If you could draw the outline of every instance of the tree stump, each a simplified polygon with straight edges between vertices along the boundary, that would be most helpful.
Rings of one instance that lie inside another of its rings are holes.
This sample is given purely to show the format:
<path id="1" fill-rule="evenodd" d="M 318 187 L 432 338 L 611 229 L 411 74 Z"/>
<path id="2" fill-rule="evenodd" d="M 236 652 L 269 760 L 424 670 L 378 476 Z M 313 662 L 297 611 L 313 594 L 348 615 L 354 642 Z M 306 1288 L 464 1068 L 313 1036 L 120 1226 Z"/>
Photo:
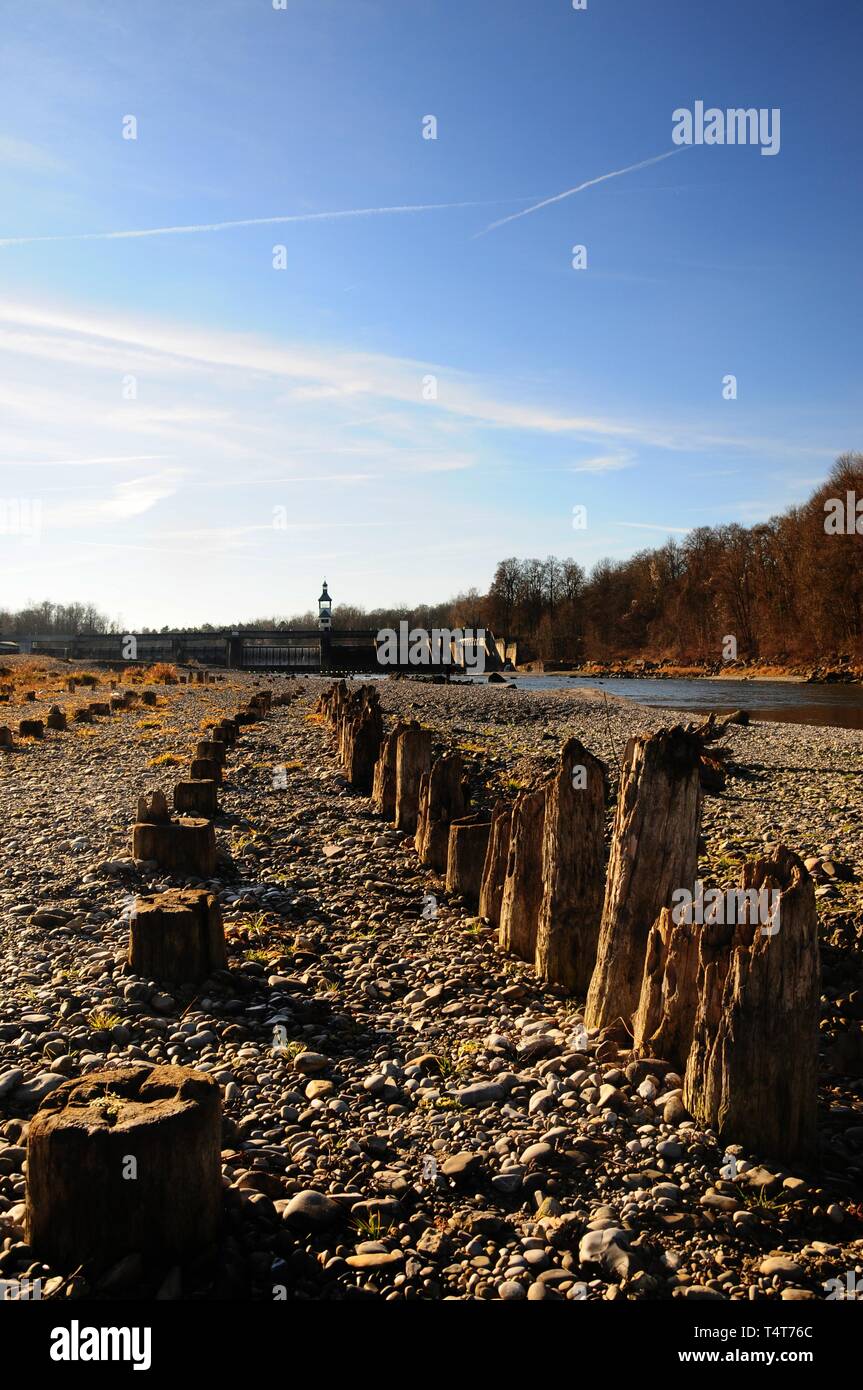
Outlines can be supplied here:
<path id="1" fill-rule="evenodd" d="M 519 794 L 514 805 L 507 868 L 502 897 L 499 924 L 499 944 L 501 949 L 533 964 L 535 957 L 537 933 L 542 896 L 542 852 L 546 789 L 540 789 Z"/>
<path id="2" fill-rule="evenodd" d="M 450 827 L 453 822 L 463 817 L 465 811 L 462 783 L 464 768 L 461 756 L 456 752 L 450 752 L 437 759 L 428 772 L 422 775 L 420 786 L 417 832 L 415 842 L 421 863 L 439 873 L 446 872 L 448 862 Z"/>
<path id="3" fill-rule="evenodd" d="M 671 906 L 674 890 L 694 891 L 701 806 L 699 768 L 702 746 L 697 736 L 679 727 L 630 740 L 626 747 L 613 832 L 596 965 L 587 998 L 585 1025 L 589 1030 L 605 1028 L 621 1017 L 627 1025 L 639 1003 L 648 933 L 664 907 Z"/>
<path id="4" fill-rule="evenodd" d="M 667 1058 L 679 1071 L 685 1069 L 691 1046 L 698 999 L 698 976 L 702 934 L 708 929 L 687 921 L 674 922 L 670 909 L 664 908 L 648 937 L 641 994 L 633 1020 L 633 1055 Z"/>
<path id="5" fill-rule="evenodd" d="M 133 972 L 146 979 L 175 983 L 199 984 L 217 970 L 228 969 L 223 924 L 217 896 L 205 890 L 184 890 L 180 889 L 137 898 L 131 917 L 128 960 Z"/>
<path id="6" fill-rule="evenodd" d="M 220 760 L 196 758 L 191 761 L 190 770 L 190 776 L 192 780 L 211 780 L 219 786 L 223 783 L 223 765 Z"/>
<path id="7" fill-rule="evenodd" d="M 491 828 L 491 821 L 483 818 L 478 812 L 473 815 L 453 821 L 449 828 L 449 834 L 446 879 L 446 888 L 449 893 L 461 895 L 467 902 L 478 903 Z"/>
<path id="8" fill-rule="evenodd" d="M 512 805 L 500 800 L 492 810 L 491 827 L 479 898 L 478 914 L 495 927 L 499 926 L 501 907 L 509 853 L 512 819 Z"/>
<path id="9" fill-rule="evenodd" d="M 65 731 L 67 728 L 67 719 L 63 710 L 58 705 L 52 705 L 50 708 L 46 717 L 46 724 L 49 729 L 60 731 Z"/>
<path id="10" fill-rule="evenodd" d="M 216 857 L 215 832 L 211 821 L 203 818 L 182 817 L 165 823 L 140 822 L 133 825 L 132 854 L 134 859 L 155 861 L 162 868 L 186 876 L 209 878 L 215 873 Z"/>
<path id="11" fill-rule="evenodd" d="M 742 891 L 779 890 L 779 915 L 770 926 L 749 900 L 742 905 L 736 925 L 725 925 L 723 941 L 702 940 L 696 1016 L 684 1083 L 684 1104 L 697 1123 L 716 1129 L 721 1143 L 739 1143 L 748 1150 L 787 1161 L 812 1157 L 816 1141 L 820 967 L 814 885 L 799 857 L 781 846 L 773 858 L 744 866 L 741 882 Z"/>
<path id="12" fill-rule="evenodd" d="M 605 885 L 605 766 L 573 738 L 562 748 L 560 771 L 546 784 L 543 841 L 543 891 L 536 938 L 535 969 L 539 976 L 583 997 L 587 994 L 595 964 Z"/>
<path id="13" fill-rule="evenodd" d="M 211 779 L 181 781 L 175 785 L 173 795 L 174 812 L 208 818 L 218 815 L 218 792 L 216 783 Z"/>
<path id="14" fill-rule="evenodd" d="M 65 1271 L 84 1264 L 102 1268 L 133 1252 L 165 1262 L 203 1252 L 218 1240 L 222 1214 L 220 1090 L 216 1080 L 202 1072 L 176 1066 L 138 1066 L 96 1072 L 61 1084 L 45 1100 L 30 1124 L 27 1145 L 26 1241 L 38 1256 Z"/>
<path id="15" fill-rule="evenodd" d="M 419 789 L 422 773 L 430 770 L 431 756 L 431 732 L 422 728 L 416 721 L 412 721 L 399 733 L 396 756 L 396 790 L 395 827 L 409 834 L 416 831 L 418 815 Z"/>
<path id="16" fill-rule="evenodd" d="M 22 720 L 19 724 L 19 736 L 40 739 L 44 738 L 44 731 L 45 727 L 42 720 L 34 719 L 32 720 Z"/>
<path id="17" fill-rule="evenodd" d="M 396 798 L 396 762 L 398 738 L 407 725 L 398 720 L 393 729 L 384 737 L 374 771 L 372 794 L 372 806 L 374 811 L 388 821 L 392 822 L 395 818 Z"/>
<path id="18" fill-rule="evenodd" d="M 8 726 L 0 726 L 0 748 L 10 749 L 14 748 L 14 739 L 12 731 Z"/>

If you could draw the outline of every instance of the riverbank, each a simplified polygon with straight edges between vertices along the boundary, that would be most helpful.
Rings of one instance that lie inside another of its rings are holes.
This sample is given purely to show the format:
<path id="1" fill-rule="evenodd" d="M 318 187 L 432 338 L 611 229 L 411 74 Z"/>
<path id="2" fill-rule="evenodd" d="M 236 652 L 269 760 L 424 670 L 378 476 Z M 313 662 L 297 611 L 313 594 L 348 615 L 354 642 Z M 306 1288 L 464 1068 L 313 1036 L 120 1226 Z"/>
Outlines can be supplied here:
<path id="1" fill-rule="evenodd" d="M 839 660 L 816 664 L 777 664 L 739 661 L 727 662 L 678 663 L 668 660 L 653 661 L 638 659 L 630 659 L 603 663 L 589 662 L 579 666 L 557 666 L 539 661 L 526 663 L 516 668 L 515 674 L 528 674 L 578 678 L 675 680 L 684 679 L 788 682 L 827 684 L 863 684 L 863 665 L 845 660 Z"/>
<path id="2" fill-rule="evenodd" d="M 411 840 L 381 823 L 344 781 L 328 734 L 312 712 L 325 681 L 306 679 L 299 701 L 246 728 L 230 759 L 216 834 L 222 857 L 211 886 L 219 895 L 227 927 L 230 970 L 198 997 L 131 976 L 124 957 L 133 896 L 168 886 L 167 879 L 128 857 L 137 792 L 157 784 L 169 790 L 205 720 L 225 714 L 262 682 L 232 676 L 215 687 L 159 687 L 156 709 L 118 714 L 0 755 L 0 1229 L 0 1277 L 39 1273 L 51 1287 L 64 1271 L 39 1269 L 21 1238 L 24 1143 L 33 1108 L 62 1078 L 135 1061 L 193 1064 L 214 1074 L 224 1091 L 227 1236 L 215 1266 L 159 1268 L 131 1255 L 119 1268 L 74 1276 L 69 1296 L 164 1296 L 347 1299 L 816 1299 L 862 1261 L 863 1081 L 849 1070 L 863 1012 L 860 966 L 863 854 L 863 736 L 854 731 L 761 723 L 732 731 L 733 769 L 725 794 L 705 801 L 701 874 L 707 884 L 734 882 L 741 862 L 780 840 L 809 859 L 816 875 L 824 957 L 819 1165 L 792 1171 L 755 1152 L 727 1155 L 681 1111 L 678 1079 L 661 1061 L 633 1063 L 613 1045 L 574 1040 L 581 1004 L 542 984 L 526 964 L 499 954 L 493 934 L 417 864 Z M 627 737 L 678 717 L 578 691 L 529 692 L 502 686 L 444 686 L 403 681 L 381 683 L 383 710 L 428 724 L 441 746 L 459 746 L 478 805 L 532 784 L 555 764 L 560 744 L 574 734 L 608 763 L 612 786 Z M 10 710 L 11 719 L 45 713 L 39 701 Z M 277 1023 L 288 1033 L 285 1049 L 272 1048 Z"/>

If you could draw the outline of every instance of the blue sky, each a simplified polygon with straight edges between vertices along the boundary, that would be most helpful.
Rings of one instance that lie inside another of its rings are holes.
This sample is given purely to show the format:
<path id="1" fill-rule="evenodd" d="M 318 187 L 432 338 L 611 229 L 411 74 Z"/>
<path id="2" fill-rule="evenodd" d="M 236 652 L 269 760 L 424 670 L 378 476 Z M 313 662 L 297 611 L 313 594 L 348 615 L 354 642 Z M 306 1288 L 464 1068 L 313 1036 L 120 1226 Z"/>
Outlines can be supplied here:
<path id="1" fill-rule="evenodd" d="M 42 598 L 92 600 L 130 626 L 239 620 L 308 607 L 325 573 L 336 601 L 413 603 L 485 586 L 504 555 L 622 556 L 698 525 L 763 519 L 806 497 L 842 451 L 860 447 L 861 10 L 857 0 L 647 4 L 642 0 L 589 0 L 585 12 L 558 0 L 344 0 L 215 0 L 206 4 L 5 0 L 0 99 L 0 520 L 4 558 L 0 607 Z M 671 113 L 695 104 L 781 110 L 781 151 L 771 158 L 750 146 L 675 147 Z M 489 230 L 490 225 L 583 183 L 628 171 Z M 95 235 L 237 222 L 256 225 L 123 237 Z M 572 269 L 572 246 L 587 246 L 587 269 Z M 737 400 L 722 399 L 725 375 L 738 377 Z M 572 510 L 587 507 L 587 529 L 573 530 Z M 422 139 L 426 116 L 437 118 L 437 140 Z M 136 117 L 137 140 L 123 139 L 123 119 Z M 274 269 L 273 246 L 284 246 L 285 269 Z"/>

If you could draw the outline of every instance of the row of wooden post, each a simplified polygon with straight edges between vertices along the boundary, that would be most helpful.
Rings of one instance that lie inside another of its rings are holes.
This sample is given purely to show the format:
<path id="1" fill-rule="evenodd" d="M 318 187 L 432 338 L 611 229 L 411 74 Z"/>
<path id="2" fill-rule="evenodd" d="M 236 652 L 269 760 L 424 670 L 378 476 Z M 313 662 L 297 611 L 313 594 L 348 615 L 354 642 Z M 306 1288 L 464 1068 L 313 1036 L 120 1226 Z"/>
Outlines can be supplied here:
<path id="1" fill-rule="evenodd" d="M 815 1144 L 820 973 L 814 886 L 799 857 L 780 847 L 769 860 L 743 866 L 740 890 L 768 888 L 779 896 L 778 931 L 766 928 L 747 895 L 740 920 L 704 927 L 673 920 L 670 910 L 676 890 L 695 894 L 705 766 L 711 776 L 718 754 L 705 746 L 723 726 L 681 727 L 631 739 L 625 748 L 607 863 L 605 841 L 607 768 L 574 737 L 562 748 L 557 769 L 541 785 L 472 815 L 461 756 L 452 750 L 432 759 L 432 731 L 400 720 L 385 733 L 376 686 L 362 686 L 351 692 L 343 681 L 334 684 L 318 701 L 318 709 L 335 728 L 348 781 L 371 794 L 374 809 L 394 826 L 412 835 L 421 862 L 445 877 L 448 890 L 478 904 L 479 914 L 497 927 L 500 948 L 531 963 L 540 977 L 585 1000 L 585 1026 L 592 1032 L 607 1030 L 638 1055 L 662 1058 L 684 1074 L 683 1103 L 696 1120 L 717 1130 L 721 1139 L 782 1157 L 809 1156 Z"/>

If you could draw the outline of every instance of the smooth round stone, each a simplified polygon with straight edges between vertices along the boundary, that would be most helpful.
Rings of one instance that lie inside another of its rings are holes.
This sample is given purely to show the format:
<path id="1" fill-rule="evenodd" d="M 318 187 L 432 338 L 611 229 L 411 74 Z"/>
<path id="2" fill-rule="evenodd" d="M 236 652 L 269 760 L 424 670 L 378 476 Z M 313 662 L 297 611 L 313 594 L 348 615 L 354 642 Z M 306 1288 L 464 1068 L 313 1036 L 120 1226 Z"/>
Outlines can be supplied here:
<path id="1" fill-rule="evenodd" d="M 526 1291 L 523 1285 L 513 1280 L 507 1280 L 497 1287 L 498 1297 L 504 1301 L 519 1301 L 526 1299 Z"/>

